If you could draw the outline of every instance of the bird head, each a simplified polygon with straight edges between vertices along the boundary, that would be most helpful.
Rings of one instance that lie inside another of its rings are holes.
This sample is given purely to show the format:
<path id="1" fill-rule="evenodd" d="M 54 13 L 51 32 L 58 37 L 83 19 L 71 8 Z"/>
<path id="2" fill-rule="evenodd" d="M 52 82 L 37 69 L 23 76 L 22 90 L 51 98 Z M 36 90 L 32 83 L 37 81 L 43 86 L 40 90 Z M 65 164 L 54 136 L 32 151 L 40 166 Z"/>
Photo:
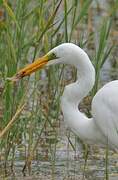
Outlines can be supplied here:
<path id="1" fill-rule="evenodd" d="M 63 63 L 66 64 L 71 64 L 76 66 L 76 60 L 79 58 L 77 57 L 79 54 L 80 58 L 83 52 L 84 54 L 84 51 L 82 49 L 75 45 L 71 43 L 64 43 L 56 47 L 51 50 L 45 55 L 44 56 L 37 59 L 32 63 L 28 65 L 24 68 L 18 71 L 19 72 L 12 77 L 6 79 L 13 81 L 19 81 L 17 80 L 24 78 L 22 77 L 28 76 L 39 69 L 46 67 L 44 66 L 49 66 L 51 65 Z M 78 52 L 80 53 L 77 53 Z"/>

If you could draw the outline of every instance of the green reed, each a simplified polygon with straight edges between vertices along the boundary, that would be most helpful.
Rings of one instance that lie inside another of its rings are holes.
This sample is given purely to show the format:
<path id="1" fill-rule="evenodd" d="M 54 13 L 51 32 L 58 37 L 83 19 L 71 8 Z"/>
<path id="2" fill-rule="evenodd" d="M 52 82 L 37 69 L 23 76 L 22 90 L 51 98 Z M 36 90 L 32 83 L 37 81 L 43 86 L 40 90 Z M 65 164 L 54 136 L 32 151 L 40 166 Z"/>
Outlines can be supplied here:
<path id="1" fill-rule="evenodd" d="M 27 64 L 33 62 L 35 58 L 44 54 L 53 47 L 54 47 L 63 42 L 74 42 L 82 47 L 82 48 L 87 47 L 89 38 L 91 34 L 88 32 L 88 37 L 84 37 L 84 35 L 88 30 L 87 27 L 88 11 L 92 2 L 91 0 L 81 1 L 74 0 L 74 1 L 55 1 L 56 0 L 48 1 L 31 1 L 27 0 L 7 1 L 3 0 L 1 5 L 6 14 L 3 21 L 0 21 L 0 43 L 1 41 L 0 50 L 1 57 L 0 64 L 0 75 L 3 86 L 1 101 L 3 111 L 0 120 L 0 126 L 1 132 L 11 121 L 11 124 L 0 141 L 0 146 L 4 161 L 4 165 L 7 170 L 7 161 L 10 160 L 11 168 L 13 168 L 16 157 L 16 151 L 20 148 L 25 151 L 25 157 L 23 157 L 25 161 L 23 169 L 24 175 L 27 167 L 30 175 L 32 169 L 31 164 L 32 164 L 32 160 L 36 158 L 36 152 L 39 147 L 44 148 L 45 155 L 44 159 L 46 158 L 52 165 L 52 178 L 55 179 L 55 174 L 56 154 L 58 139 L 58 132 L 60 121 L 60 97 L 62 94 L 65 84 L 67 84 L 68 79 L 64 79 L 63 77 L 65 70 L 63 65 L 48 68 L 37 72 L 33 75 L 15 84 L 6 81 L 6 78 L 15 74 L 17 70 L 23 67 Z M 96 70 L 96 81 L 94 90 L 94 94 L 97 91 L 99 82 L 99 74 L 102 66 L 110 54 L 112 49 L 112 45 L 107 49 L 109 34 L 112 25 L 110 20 L 106 20 L 100 27 L 99 32 L 99 45 L 95 48 L 96 52 L 95 59 L 93 60 Z M 72 76 L 75 80 L 76 74 L 76 70 L 72 67 Z M 75 149 L 73 143 L 69 140 L 69 144 Z M 86 28 L 81 30 L 82 23 Z M 45 76 L 43 81 L 42 79 L 43 73 Z M 79 31 L 79 42 L 77 35 Z M 92 36 L 96 35 L 93 31 Z M 26 144 L 22 144 L 24 140 Z M 72 80 L 68 81 L 72 83 Z"/>

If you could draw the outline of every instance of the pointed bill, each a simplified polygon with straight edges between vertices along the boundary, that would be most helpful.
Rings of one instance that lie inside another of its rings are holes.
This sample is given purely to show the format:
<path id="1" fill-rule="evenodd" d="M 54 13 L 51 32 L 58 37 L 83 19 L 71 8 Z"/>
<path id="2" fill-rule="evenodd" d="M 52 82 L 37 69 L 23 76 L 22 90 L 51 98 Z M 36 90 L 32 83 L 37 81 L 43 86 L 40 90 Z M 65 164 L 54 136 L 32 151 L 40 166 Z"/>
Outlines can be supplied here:
<path id="1" fill-rule="evenodd" d="M 48 55 L 46 55 L 42 57 L 37 59 L 31 64 L 28 65 L 24 68 L 19 71 L 17 71 L 19 72 L 12 77 L 6 79 L 10 81 L 16 82 L 24 77 L 29 75 L 37 70 L 42 68 L 47 64 L 50 59 Z"/>

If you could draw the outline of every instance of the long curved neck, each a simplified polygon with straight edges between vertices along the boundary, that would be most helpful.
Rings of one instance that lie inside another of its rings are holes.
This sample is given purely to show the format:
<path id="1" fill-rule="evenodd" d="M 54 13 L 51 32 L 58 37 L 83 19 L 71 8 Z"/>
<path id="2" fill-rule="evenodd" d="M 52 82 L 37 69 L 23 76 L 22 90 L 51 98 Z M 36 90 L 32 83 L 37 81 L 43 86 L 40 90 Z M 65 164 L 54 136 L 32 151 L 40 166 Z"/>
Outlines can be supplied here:
<path id="1" fill-rule="evenodd" d="M 77 81 L 73 83 L 66 86 L 64 90 L 63 96 L 62 97 L 63 101 L 67 101 L 68 103 L 69 104 L 75 107 L 78 107 L 78 105 L 81 101 L 89 92 L 93 87 L 95 80 L 95 71 L 93 66 L 88 57 L 89 56 L 85 57 L 88 58 L 87 61 L 83 62 L 83 64 L 79 65 L 79 60 L 77 65 L 77 60 L 76 63 L 75 67 L 77 68 Z"/>
<path id="2" fill-rule="evenodd" d="M 76 64 L 76 67 L 78 71 L 77 80 L 77 81 L 71 84 L 66 86 L 64 92 L 62 96 L 61 102 L 62 112 L 63 110 L 64 119 L 67 123 L 70 128 L 80 136 L 80 138 L 85 139 L 88 137 L 92 139 L 95 132 L 93 132 L 95 129 L 93 121 L 89 121 L 91 120 L 88 118 L 82 113 L 78 110 L 78 105 L 83 98 L 87 95 L 92 88 L 94 84 L 95 78 L 95 72 L 94 68 L 89 59 L 88 58 L 87 64 L 85 61 L 85 64 L 82 64 L 81 69 L 79 65 L 80 64 Z"/>

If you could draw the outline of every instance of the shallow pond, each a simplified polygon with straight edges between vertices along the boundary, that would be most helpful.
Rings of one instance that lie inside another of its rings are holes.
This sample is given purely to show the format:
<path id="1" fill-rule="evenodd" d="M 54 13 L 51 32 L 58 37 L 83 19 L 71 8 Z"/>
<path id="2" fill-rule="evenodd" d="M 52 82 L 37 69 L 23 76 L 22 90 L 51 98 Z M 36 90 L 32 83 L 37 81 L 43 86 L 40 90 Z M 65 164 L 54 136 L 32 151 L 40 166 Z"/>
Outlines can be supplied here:
<path id="1" fill-rule="evenodd" d="M 84 169 L 85 161 L 83 149 L 83 145 L 78 142 L 76 138 L 72 132 L 69 133 L 66 129 L 65 125 L 61 119 L 59 127 L 57 127 L 58 135 L 56 139 L 57 143 L 55 143 L 55 135 L 53 139 L 53 135 L 47 139 L 48 135 L 44 136 L 45 132 L 41 137 L 39 145 L 36 150 L 32 163 L 31 167 L 27 168 L 22 174 L 22 172 L 25 162 L 26 153 L 25 148 L 28 146 L 26 141 L 22 142 L 22 145 L 16 148 L 14 157 L 14 161 L 11 156 L 6 164 L 7 166 L 5 170 L 4 166 L 4 162 L 2 159 L 2 151 L 0 157 L 0 180 L 4 179 L 11 180 L 30 180 L 34 179 L 39 180 L 79 180 L 83 180 L 83 175 L 85 180 L 105 180 L 105 152 L 102 148 L 94 147 L 89 147 L 89 153 L 87 162 L 85 170 Z M 118 62 L 116 62 L 116 57 L 118 56 L 118 49 L 114 49 L 113 55 L 115 59 L 113 62 L 113 57 L 108 59 L 105 63 L 101 71 L 100 78 L 101 86 L 106 83 L 114 79 L 118 79 Z M 117 154 L 109 150 L 109 159 L 108 166 L 109 180 L 118 180 L 118 154 Z M 100 13 L 105 13 L 108 7 L 106 1 L 98 1 L 99 3 L 101 2 L 101 9 Z M 100 18 L 98 14 L 94 20 L 93 18 L 93 25 L 97 26 L 98 19 Z M 114 35 L 112 40 L 118 42 L 118 36 Z M 116 26 L 118 26 L 118 17 L 115 18 Z M 67 77 L 71 70 L 67 68 Z M 14 163 L 11 169 L 10 166 L 11 166 L 12 159 Z M 75 150 L 71 144 L 71 142 L 74 146 Z M 68 137 L 71 137 L 69 142 Z M 105 9 L 102 9 L 103 5 Z M 45 73 L 44 78 L 45 80 Z"/>

